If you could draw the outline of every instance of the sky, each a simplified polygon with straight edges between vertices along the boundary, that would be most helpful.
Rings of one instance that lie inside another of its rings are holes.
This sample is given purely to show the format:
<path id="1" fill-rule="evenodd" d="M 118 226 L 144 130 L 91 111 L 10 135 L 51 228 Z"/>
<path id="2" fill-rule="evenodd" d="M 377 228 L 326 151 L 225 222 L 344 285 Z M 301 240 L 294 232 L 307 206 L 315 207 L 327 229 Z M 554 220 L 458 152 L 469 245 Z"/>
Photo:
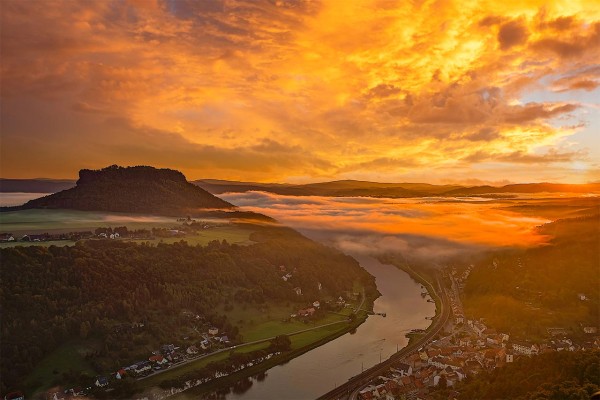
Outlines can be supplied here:
<path id="1" fill-rule="evenodd" d="M 309 182 L 340 179 L 355 179 L 385 182 L 417 182 L 474 184 L 545 181 L 578 183 L 600 181 L 600 7 L 598 1 L 395 1 L 177 0 L 31 1 L 5 0 L 0 3 L 1 109 L 0 176 L 4 178 L 75 178 L 80 168 L 101 168 L 110 165 L 149 165 L 179 169 L 190 179 L 210 178 L 268 182 Z"/>

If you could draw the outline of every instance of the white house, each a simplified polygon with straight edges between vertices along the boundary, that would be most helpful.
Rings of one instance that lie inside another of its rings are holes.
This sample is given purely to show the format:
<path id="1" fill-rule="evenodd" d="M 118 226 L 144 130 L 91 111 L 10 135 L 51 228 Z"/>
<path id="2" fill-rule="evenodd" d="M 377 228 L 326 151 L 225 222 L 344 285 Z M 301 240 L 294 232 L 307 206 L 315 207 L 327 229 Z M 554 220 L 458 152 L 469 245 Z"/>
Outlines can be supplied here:
<path id="1" fill-rule="evenodd" d="M 512 349 L 517 353 L 527 355 L 531 355 L 536 354 L 539 352 L 539 348 L 536 344 L 524 343 L 523 343 L 516 342 L 512 344 Z"/>
<path id="2" fill-rule="evenodd" d="M 150 363 L 148 362 L 140 362 L 142 363 L 138 363 L 135 368 L 134 371 L 139 374 L 152 369 L 152 367 Z"/>
<path id="3" fill-rule="evenodd" d="M 483 332 L 488 328 L 482 323 L 480 322 L 474 322 L 473 324 L 473 328 L 476 333 L 478 336 L 482 336 Z"/>
<path id="4" fill-rule="evenodd" d="M 507 352 L 506 355 L 506 363 L 510 363 L 514 362 L 514 354 L 513 356 L 512 352 Z"/>
<path id="5" fill-rule="evenodd" d="M 408 376 L 412 375 L 413 371 L 412 367 L 410 365 L 403 363 L 401 363 L 396 366 L 398 367 L 391 369 L 395 372 L 399 373 L 401 377 Z"/>

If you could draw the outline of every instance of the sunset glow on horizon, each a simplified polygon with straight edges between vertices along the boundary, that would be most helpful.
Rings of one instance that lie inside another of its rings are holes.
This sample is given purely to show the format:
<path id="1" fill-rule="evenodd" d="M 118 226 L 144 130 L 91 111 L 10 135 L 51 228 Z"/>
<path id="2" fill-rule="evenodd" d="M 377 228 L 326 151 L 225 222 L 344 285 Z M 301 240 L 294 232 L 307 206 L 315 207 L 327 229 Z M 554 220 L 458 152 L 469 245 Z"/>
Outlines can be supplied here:
<path id="1" fill-rule="evenodd" d="M 80 168 L 100 168 L 111 164 L 165 167 L 181 170 L 190 179 L 211 178 L 271 182 L 305 182 L 342 179 L 394 182 L 466 183 L 553 182 L 578 183 L 600 181 L 600 8 L 597 1 L 336 1 L 132 0 L 84 2 L 7 0 L 1 3 L 2 90 L 1 95 L 1 178 L 74 178 Z"/>

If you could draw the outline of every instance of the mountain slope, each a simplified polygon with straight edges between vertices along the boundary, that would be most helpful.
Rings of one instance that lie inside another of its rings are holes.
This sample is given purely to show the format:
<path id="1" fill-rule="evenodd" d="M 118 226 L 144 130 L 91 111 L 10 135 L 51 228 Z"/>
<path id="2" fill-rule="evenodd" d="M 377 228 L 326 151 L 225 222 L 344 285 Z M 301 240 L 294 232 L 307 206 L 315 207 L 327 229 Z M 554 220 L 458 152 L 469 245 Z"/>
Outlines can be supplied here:
<path id="1" fill-rule="evenodd" d="M 71 209 L 89 211 L 101 211 L 142 213 L 162 215 L 180 215 L 188 213 L 193 214 L 196 210 L 216 208 L 220 209 L 233 208 L 231 204 L 214 196 L 202 189 L 188 182 L 181 172 L 168 169 L 157 169 L 149 166 L 121 167 L 115 165 L 99 170 L 80 170 L 76 187 L 47 196 L 32 200 L 23 205 L 20 209 L 48 208 L 55 209 Z"/>

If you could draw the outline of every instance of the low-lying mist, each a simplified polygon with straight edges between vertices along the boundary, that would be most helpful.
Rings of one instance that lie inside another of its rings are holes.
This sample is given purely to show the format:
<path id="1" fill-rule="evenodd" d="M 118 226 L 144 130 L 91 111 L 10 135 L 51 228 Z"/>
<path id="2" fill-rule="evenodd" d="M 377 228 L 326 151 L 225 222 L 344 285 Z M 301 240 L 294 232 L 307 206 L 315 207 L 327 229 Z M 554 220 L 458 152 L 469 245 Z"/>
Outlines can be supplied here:
<path id="1" fill-rule="evenodd" d="M 228 193 L 220 196 L 226 200 L 245 209 L 265 214 L 304 233 L 314 239 L 328 243 L 348 253 L 372 254 L 399 253 L 410 259 L 435 263 L 460 255 L 475 253 L 484 250 L 501 247 L 523 247 L 545 243 L 548 238 L 538 233 L 534 227 L 550 221 L 546 219 L 522 215 L 512 211 L 502 210 L 496 201 L 462 201 L 455 199 L 448 201 L 428 199 L 403 199 L 351 197 L 285 196 L 262 192 Z"/>

